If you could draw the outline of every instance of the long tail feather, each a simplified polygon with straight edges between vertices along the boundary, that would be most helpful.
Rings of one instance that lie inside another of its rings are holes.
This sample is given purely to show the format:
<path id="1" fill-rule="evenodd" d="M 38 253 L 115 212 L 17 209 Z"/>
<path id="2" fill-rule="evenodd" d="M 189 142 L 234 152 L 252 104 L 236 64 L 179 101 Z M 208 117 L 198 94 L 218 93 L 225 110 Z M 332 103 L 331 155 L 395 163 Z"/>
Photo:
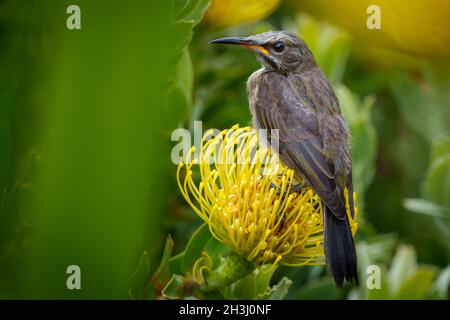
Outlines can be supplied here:
<path id="1" fill-rule="evenodd" d="M 325 206 L 324 215 L 324 241 L 325 253 L 328 270 L 334 277 L 337 287 L 341 287 L 343 285 L 344 279 L 350 282 L 354 282 L 358 285 L 357 264 L 357 257 L 353 238 L 348 219 L 339 219 L 332 213 L 330 209 Z"/>

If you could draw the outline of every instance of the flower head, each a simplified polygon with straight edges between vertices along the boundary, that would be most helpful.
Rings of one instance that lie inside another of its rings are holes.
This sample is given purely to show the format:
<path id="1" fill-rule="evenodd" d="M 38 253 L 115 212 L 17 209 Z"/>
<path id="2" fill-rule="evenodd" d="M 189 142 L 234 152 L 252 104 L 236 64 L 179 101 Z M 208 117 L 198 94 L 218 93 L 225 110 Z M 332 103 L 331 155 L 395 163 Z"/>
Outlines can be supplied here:
<path id="1" fill-rule="evenodd" d="M 289 191 L 293 182 L 294 172 L 278 162 L 278 156 L 268 148 L 259 147 L 257 132 L 248 127 L 241 128 L 236 126 L 224 131 L 212 138 L 210 132 L 202 139 L 201 150 L 197 150 L 197 157 L 194 157 L 195 148 L 191 149 L 185 163 L 179 163 L 177 174 L 178 184 L 184 197 L 194 210 L 209 226 L 211 234 L 220 241 L 230 247 L 233 251 L 256 265 L 271 264 L 279 264 L 295 266 L 324 264 L 322 203 L 318 195 L 311 188 L 306 188 L 298 193 L 284 194 Z M 352 232 L 356 232 L 357 225 L 356 221 L 357 211 L 355 207 L 355 218 L 347 210 Z M 271 185 L 276 184 L 281 190 L 279 195 Z M 198 180 L 194 173 L 194 167 L 198 167 Z M 348 203 L 348 191 L 344 192 Z"/>

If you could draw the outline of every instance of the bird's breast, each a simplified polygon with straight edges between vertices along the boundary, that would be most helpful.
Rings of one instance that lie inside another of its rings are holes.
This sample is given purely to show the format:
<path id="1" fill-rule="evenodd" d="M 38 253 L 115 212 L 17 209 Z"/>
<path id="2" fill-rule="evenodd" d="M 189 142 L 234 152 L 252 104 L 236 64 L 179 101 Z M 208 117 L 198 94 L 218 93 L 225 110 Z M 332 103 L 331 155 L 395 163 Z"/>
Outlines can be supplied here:
<path id="1" fill-rule="evenodd" d="M 249 108 L 252 116 L 253 122 L 253 126 L 258 129 L 262 128 L 260 124 L 257 120 L 256 114 L 257 110 L 258 101 L 260 98 L 260 94 L 259 90 L 261 81 L 263 80 L 263 75 L 268 71 L 264 69 L 266 68 L 261 68 L 253 73 L 247 80 L 247 92 L 249 104 Z"/>

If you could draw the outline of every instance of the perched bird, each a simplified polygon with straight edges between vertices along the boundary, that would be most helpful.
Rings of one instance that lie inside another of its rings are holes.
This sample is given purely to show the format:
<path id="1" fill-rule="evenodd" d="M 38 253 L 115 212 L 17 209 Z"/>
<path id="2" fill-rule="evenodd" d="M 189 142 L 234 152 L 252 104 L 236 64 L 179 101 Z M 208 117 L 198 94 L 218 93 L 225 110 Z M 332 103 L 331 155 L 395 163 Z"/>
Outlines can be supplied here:
<path id="1" fill-rule="evenodd" d="M 311 52 L 303 40 L 291 33 L 282 31 L 278 32 L 273 31 L 246 37 L 231 37 L 214 40 L 209 43 L 220 44 L 237 45 L 251 50 L 262 64 L 262 68 L 253 73 L 248 79 L 247 90 L 254 128 L 266 129 L 269 142 L 272 129 L 278 129 L 279 140 L 278 153 L 283 164 L 294 170 L 296 180 L 306 182 L 320 197 L 323 202 L 324 216 L 324 247 L 327 266 L 339 288 L 345 280 L 358 283 L 357 270 L 357 260 L 354 242 L 347 217 L 344 190 L 348 190 L 351 215 L 354 215 L 354 209 L 352 185 L 352 166 L 349 148 L 349 134 L 347 126 L 342 116 L 338 100 L 327 78 L 317 65 Z M 299 184 L 291 190 L 296 191 L 305 185 Z"/>

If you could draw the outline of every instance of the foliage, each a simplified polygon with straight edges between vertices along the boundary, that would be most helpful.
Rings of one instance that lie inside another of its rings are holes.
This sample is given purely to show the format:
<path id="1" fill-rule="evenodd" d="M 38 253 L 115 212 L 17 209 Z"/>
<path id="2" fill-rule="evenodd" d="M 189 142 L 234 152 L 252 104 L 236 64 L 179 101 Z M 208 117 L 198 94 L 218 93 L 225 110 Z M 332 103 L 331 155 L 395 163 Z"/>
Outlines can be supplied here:
<path id="1" fill-rule="evenodd" d="M 192 236 L 184 251 L 168 259 L 166 258 L 172 254 L 171 238 L 167 241 L 160 266 L 152 278 L 152 297 L 163 297 L 171 299 L 189 299 L 193 298 L 206 299 L 269 299 L 281 299 L 285 297 L 292 281 L 284 277 L 276 284 L 270 285 L 274 270 L 266 267 L 257 268 L 239 280 L 219 290 L 211 291 L 202 290 L 199 279 L 212 270 L 221 268 L 230 254 L 229 249 L 211 236 L 207 225 L 203 224 Z M 139 288 L 139 296 L 145 296 L 147 288 Z M 140 266 L 134 275 L 140 274 L 139 269 L 144 268 L 146 264 L 141 262 Z"/>
<path id="2" fill-rule="evenodd" d="M 387 276 L 382 278 L 380 289 L 368 290 L 365 286 L 350 293 L 349 299 L 379 299 L 383 300 L 390 299 L 443 299 L 447 298 L 448 287 L 450 283 L 449 270 L 449 266 L 438 274 L 438 268 L 427 265 L 418 265 L 415 250 L 410 246 L 400 245 L 392 260 L 390 268 L 386 270 L 386 265 L 382 265 L 382 269 Z M 359 252 L 363 259 L 374 259 L 373 254 Z M 371 245 L 364 244 L 360 244 L 360 249 L 360 251 L 369 249 Z M 365 265 L 371 263 L 371 261 L 364 261 Z M 362 245 L 365 249 L 361 249 Z"/>
<path id="3" fill-rule="evenodd" d="M 0 298 L 253 299 L 449 299 L 450 273 L 450 73 L 448 31 L 448 5 L 441 1 L 428 6 L 419 1 L 409 1 L 401 19 L 389 14 L 381 33 L 366 30 L 364 18 L 366 0 L 357 3 L 314 0 L 251 2 L 255 9 L 251 10 L 240 1 L 189 0 L 149 1 L 139 7 L 120 2 L 108 3 L 108 11 L 100 2 L 78 0 L 83 16 L 83 30 L 69 31 L 61 25 L 69 1 L 30 0 L 24 1 L 2 0 L 0 4 L 0 280 Z M 323 266 L 255 268 L 236 258 L 228 247 L 212 237 L 209 230 L 185 202 L 176 186 L 176 166 L 170 161 L 171 132 L 180 127 L 193 131 L 193 120 L 203 120 L 203 130 L 211 128 L 226 129 L 239 122 L 242 127 L 251 124 L 244 82 L 260 66 L 252 55 L 235 47 L 210 46 L 208 41 L 224 36 L 240 36 L 280 29 L 289 30 L 304 38 L 335 89 L 352 135 L 353 180 L 358 196 L 359 219 L 356 239 L 361 287 L 337 288 Z M 66 266 L 78 263 L 83 271 L 83 290 L 65 290 Z M 381 269 L 381 289 L 368 290 L 368 268 L 374 265 Z M 238 272 L 240 279 L 230 279 L 220 288 L 206 287 L 207 282 L 224 271 L 228 274 Z M 382 1 L 387 12 L 399 6 Z"/>
<path id="4" fill-rule="evenodd" d="M 446 247 L 449 227 L 437 221 L 447 215 L 449 204 L 445 203 L 446 181 L 445 168 L 449 150 L 447 145 L 444 101 L 447 97 L 438 86 L 429 87 L 424 81 L 443 78 L 441 73 L 438 77 L 432 67 L 424 68 L 419 79 L 415 78 L 406 70 L 383 68 L 374 72 L 366 68 L 365 60 L 351 60 L 354 44 L 351 34 L 327 23 L 319 22 L 309 15 L 302 13 L 293 17 L 283 17 L 281 10 L 277 15 L 283 27 L 302 36 L 309 45 L 319 64 L 333 83 L 352 134 L 351 147 L 355 188 L 358 192 L 358 205 L 363 212 L 358 235 L 358 245 L 360 277 L 363 283 L 367 277 L 366 268 L 372 264 L 380 265 L 385 275 L 381 290 L 369 290 L 365 288 L 351 291 L 348 298 L 371 299 L 379 298 L 390 299 L 446 298 L 448 284 L 445 280 L 448 272 L 444 268 L 439 274 L 439 266 L 417 265 L 414 248 L 400 244 L 410 241 L 416 244 L 436 244 L 432 238 L 438 238 L 440 243 Z M 195 76 L 193 90 L 193 109 L 189 120 L 201 119 L 206 127 L 226 128 L 236 122 L 247 124 L 249 117 L 244 86 L 245 80 L 258 66 L 250 55 L 233 48 L 216 48 L 208 46 L 207 41 L 227 34 L 227 30 L 217 30 L 205 25 L 199 25 L 189 47 Z M 313 267 L 306 270 L 290 270 L 282 266 L 273 273 L 264 287 L 273 286 L 280 287 L 282 283 L 290 283 L 285 297 L 300 299 L 333 299 L 346 297 L 350 288 L 337 289 L 321 267 Z M 220 298 L 262 298 L 266 296 L 254 288 L 260 271 L 258 270 L 220 291 Z M 396 170 L 405 182 L 414 180 L 417 185 L 423 178 L 423 187 L 404 190 L 385 189 L 381 194 L 383 198 L 379 199 L 376 194 L 386 170 Z M 432 218 L 426 221 L 430 228 L 440 227 L 440 231 L 423 239 L 416 237 L 410 228 L 423 222 L 415 215 L 411 216 L 402 211 L 402 202 L 409 208 L 421 213 L 432 213 Z M 193 272 L 185 268 L 180 274 L 177 265 L 171 283 L 186 283 L 193 273 L 217 266 L 208 252 L 203 251 Z M 413 132 L 422 144 L 431 144 L 431 161 L 428 170 L 426 154 L 417 147 L 412 149 L 399 131 L 401 127 L 395 127 L 396 122 L 407 124 L 404 130 Z M 264 22 L 232 29 L 233 34 L 243 35 L 266 31 L 277 27 Z M 412 163 L 402 168 L 399 163 L 415 158 L 410 152 L 422 152 L 417 164 Z M 226 248 L 217 243 L 220 248 L 220 262 L 228 254 Z M 412 195 L 422 195 L 426 200 L 405 199 Z M 388 105 L 396 106 L 396 113 L 391 110 L 382 114 Z M 396 148 L 407 148 L 404 154 L 399 155 Z M 439 259 L 437 263 L 445 266 L 446 259 Z M 183 253 L 174 256 L 173 260 L 178 261 Z M 198 293 L 197 297 L 206 298 L 205 293 Z M 382 218 L 376 218 L 379 211 L 383 212 Z M 441 288 L 440 294 L 436 294 L 436 287 Z M 387 224 L 383 225 L 380 219 L 386 219 Z M 403 219 L 411 221 L 404 226 Z M 397 252 L 393 258 L 394 250 L 398 244 Z M 403 238 L 394 236 L 393 231 Z M 387 161 L 386 166 L 379 161 Z M 434 218 L 437 223 L 430 223 Z"/>

